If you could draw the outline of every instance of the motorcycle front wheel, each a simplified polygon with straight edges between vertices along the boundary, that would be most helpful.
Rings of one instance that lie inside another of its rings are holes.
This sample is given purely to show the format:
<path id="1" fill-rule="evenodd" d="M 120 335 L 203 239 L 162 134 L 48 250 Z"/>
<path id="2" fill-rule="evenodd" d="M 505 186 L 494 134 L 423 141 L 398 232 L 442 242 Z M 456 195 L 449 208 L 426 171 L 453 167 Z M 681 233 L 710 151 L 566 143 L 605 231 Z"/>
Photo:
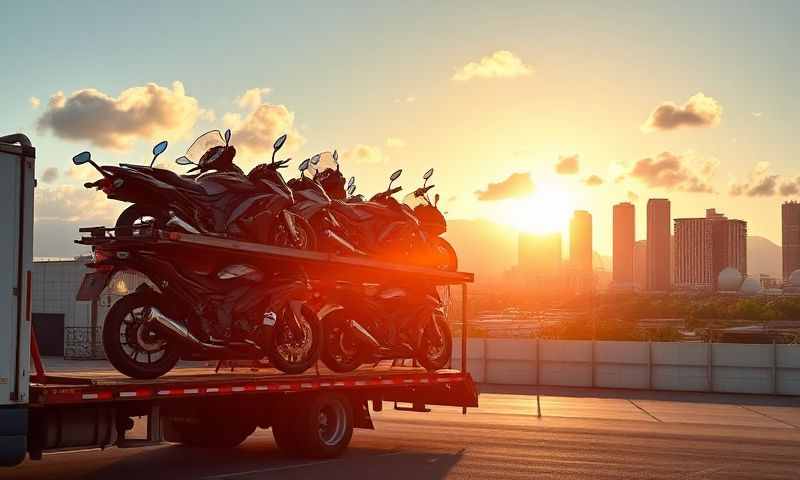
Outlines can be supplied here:
<path id="1" fill-rule="evenodd" d="M 285 307 L 282 313 L 278 317 L 271 334 L 267 350 L 267 354 L 271 364 L 276 368 L 287 374 L 299 374 L 312 367 L 319 357 L 321 332 L 320 323 L 316 315 L 308 306 L 304 305 L 300 310 L 301 314 L 298 320 L 302 334 L 298 336 L 288 324 L 291 313 L 289 306 Z"/>
<path id="2" fill-rule="evenodd" d="M 146 228 L 150 227 L 155 228 L 162 228 L 166 221 L 164 213 L 161 209 L 150 205 L 138 204 L 133 204 L 128 207 L 121 213 L 116 222 L 115 229 L 117 236 L 135 236 L 144 234 Z"/>
<path id="3" fill-rule="evenodd" d="M 452 334 L 448 323 L 442 316 L 431 314 L 424 325 L 416 356 L 417 362 L 429 371 L 435 371 L 443 368 L 450 362 L 452 353 Z"/>
<path id="4" fill-rule="evenodd" d="M 317 249 L 317 236 L 311 224 L 304 218 L 293 213 L 289 213 L 297 235 L 295 239 L 291 233 L 282 215 L 279 215 L 277 220 L 274 224 L 269 237 L 269 241 L 272 245 L 289 248 L 296 248 L 302 250 L 308 250 L 312 251 Z"/>
<path id="5" fill-rule="evenodd" d="M 440 237 L 436 237 L 431 240 L 435 259 L 434 266 L 438 269 L 448 271 L 457 271 L 458 267 L 458 258 L 455 250 L 449 242 Z"/>

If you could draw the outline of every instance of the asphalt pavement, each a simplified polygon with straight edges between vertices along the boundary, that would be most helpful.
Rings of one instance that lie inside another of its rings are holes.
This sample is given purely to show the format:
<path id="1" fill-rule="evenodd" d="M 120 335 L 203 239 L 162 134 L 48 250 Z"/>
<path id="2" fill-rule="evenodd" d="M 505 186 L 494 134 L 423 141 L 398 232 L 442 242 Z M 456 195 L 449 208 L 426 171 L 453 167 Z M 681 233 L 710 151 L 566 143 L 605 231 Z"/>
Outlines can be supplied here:
<path id="1" fill-rule="evenodd" d="M 259 430 L 238 448 L 228 450 L 194 449 L 171 444 L 137 449 L 111 449 L 46 454 L 42 461 L 29 461 L 12 469 L 0 469 L 0 479 L 125 479 L 215 480 L 376 478 L 381 480 L 578 478 L 649 479 L 721 479 L 800 478 L 800 402 L 797 398 L 710 394 L 543 388 L 537 407 L 536 388 L 483 386 L 480 407 L 463 416 L 458 408 L 440 407 L 427 414 L 395 411 L 387 404 L 383 412 L 373 414 L 376 431 L 357 430 L 347 453 L 339 459 L 320 461 L 286 458 L 276 448 L 269 430 Z"/>

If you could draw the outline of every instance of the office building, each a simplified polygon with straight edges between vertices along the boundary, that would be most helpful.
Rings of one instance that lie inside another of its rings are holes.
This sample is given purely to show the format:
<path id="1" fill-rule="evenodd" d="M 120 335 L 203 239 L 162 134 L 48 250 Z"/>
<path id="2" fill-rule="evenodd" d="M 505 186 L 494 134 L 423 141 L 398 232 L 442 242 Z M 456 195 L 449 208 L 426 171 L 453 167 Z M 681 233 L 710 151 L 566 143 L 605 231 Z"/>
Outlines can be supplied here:
<path id="1" fill-rule="evenodd" d="M 787 281 L 792 272 L 800 268 L 800 203 L 793 201 L 782 203 L 782 266 L 783 280 Z"/>
<path id="2" fill-rule="evenodd" d="M 634 285 L 637 290 L 646 290 L 647 286 L 647 240 L 640 240 L 634 243 L 633 260 L 633 273 Z"/>
<path id="3" fill-rule="evenodd" d="M 616 288 L 624 288 L 633 286 L 634 278 L 634 267 L 633 263 L 634 259 L 635 227 L 635 208 L 633 204 L 625 202 L 613 205 L 612 272 L 612 286 Z"/>
<path id="4" fill-rule="evenodd" d="M 581 210 L 576 210 L 570 222 L 570 263 L 573 270 L 577 272 L 592 272 L 592 256 L 593 252 L 592 241 L 592 217 L 589 212 Z"/>
<path id="5" fill-rule="evenodd" d="M 670 203 L 669 199 L 649 199 L 647 206 L 647 289 L 651 291 L 670 291 L 672 274 L 671 267 L 671 243 L 670 226 L 671 220 Z"/>

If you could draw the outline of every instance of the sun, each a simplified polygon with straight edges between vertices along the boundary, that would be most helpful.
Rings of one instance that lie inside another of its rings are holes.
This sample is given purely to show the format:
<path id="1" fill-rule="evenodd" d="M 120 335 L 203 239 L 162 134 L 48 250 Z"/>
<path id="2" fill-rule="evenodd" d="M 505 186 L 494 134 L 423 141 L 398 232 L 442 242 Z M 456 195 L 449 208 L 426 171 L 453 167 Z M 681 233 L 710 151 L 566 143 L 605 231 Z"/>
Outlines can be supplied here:
<path id="1" fill-rule="evenodd" d="M 526 232 L 540 234 L 566 231 L 572 211 L 572 202 L 569 193 L 559 185 L 551 183 L 538 184 L 535 193 L 529 197 L 507 201 L 502 205 L 498 214 L 498 220 Z"/>

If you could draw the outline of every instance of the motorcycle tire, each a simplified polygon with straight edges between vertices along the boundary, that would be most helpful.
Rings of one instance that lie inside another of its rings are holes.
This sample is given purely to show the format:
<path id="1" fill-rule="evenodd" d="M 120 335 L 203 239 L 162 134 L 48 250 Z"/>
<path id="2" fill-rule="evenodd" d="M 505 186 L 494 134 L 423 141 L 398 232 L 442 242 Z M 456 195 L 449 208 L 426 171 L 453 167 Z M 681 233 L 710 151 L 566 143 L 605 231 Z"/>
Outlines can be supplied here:
<path id="1" fill-rule="evenodd" d="M 458 271 L 458 258 L 455 250 L 451 244 L 444 239 L 436 236 L 431 242 L 436 260 L 434 264 L 435 268 L 447 271 Z"/>
<path id="2" fill-rule="evenodd" d="M 416 355 L 417 362 L 428 371 L 434 371 L 442 369 L 450 362 L 452 353 L 452 334 L 449 325 L 445 319 L 438 315 L 430 315 L 428 321 L 423 325 L 423 329 Z M 441 333 L 441 339 L 435 339 L 436 334 L 433 322 L 437 322 L 438 329 Z"/>
<path id="3" fill-rule="evenodd" d="M 301 310 L 305 320 L 306 328 L 304 328 L 305 334 L 311 336 L 311 343 L 303 358 L 295 360 L 286 356 L 285 353 L 288 353 L 291 357 L 291 352 L 284 351 L 289 347 L 283 346 L 284 354 L 280 350 L 282 346 L 281 341 L 285 336 L 285 329 L 289 328 L 285 323 L 287 313 L 280 315 L 272 330 L 270 337 L 268 341 L 267 355 L 273 367 L 287 374 L 298 374 L 302 373 L 315 364 L 319 357 L 322 331 L 321 330 L 320 323 L 316 315 L 309 307 L 304 305 Z"/>
<path id="4" fill-rule="evenodd" d="M 163 211 L 156 207 L 150 205 L 134 204 L 128 207 L 121 213 L 116 222 L 115 227 L 116 236 L 134 236 L 138 230 L 134 228 L 136 221 L 147 218 L 152 218 L 152 227 L 161 229 L 166 222 Z"/>
<path id="5" fill-rule="evenodd" d="M 318 249 L 318 242 L 316 232 L 308 220 L 293 213 L 289 213 L 292 217 L 295 228 L 298 233 L 299 239 L 296 243 L 288 233 L 287 228 L 281 215 L 279 215 L 270 232 L 269 237 L 269 243 L 276 246 L 291 248 L 296 248 L 302 250 L 313 251 Z"/>
<path id="6" fill-rule="evenodd" d="M 129 377 L 137 379 L 155 379 L 169 372 L 178 362 L 180 355 L 179 347 L 173 342 L 162 338 L 153 332 L 140 331 L 144 326 L 138 321 L 145 307 L 154 306 L 164 310 L 156 296 L 137 292 L 126 296 L 114 303 L 106 316 L 103 328 L 103 346 L 108 360 L 118 371 Z M 142 354 L 148 359 L 147 363 L 137 361 Z M 156 360 L 150 361 L 155 353 L 162 353 Z M 155 344 L 163 339 L 163 344 L 156 350 Z"/>
<path id="7" fill-rule="evenodd" d="M 357 369 L 366 359 L 366 353 L 358 342 L 354 340 L 350 341 L 343 337 L 345 330 L 344 324 L 347 320 L 346 315 L 346 311 L 341 310 L 330 313 L 323 321 L 322 329 L 323 335 L 323 342 L 321 354 L 321 359 L 327 368 L 336 373 L 346 373 Z M 351 351 L 345 351 L 345 344 L 342 342 L 347 342 L 347 348 L 355 349 Z"/>

